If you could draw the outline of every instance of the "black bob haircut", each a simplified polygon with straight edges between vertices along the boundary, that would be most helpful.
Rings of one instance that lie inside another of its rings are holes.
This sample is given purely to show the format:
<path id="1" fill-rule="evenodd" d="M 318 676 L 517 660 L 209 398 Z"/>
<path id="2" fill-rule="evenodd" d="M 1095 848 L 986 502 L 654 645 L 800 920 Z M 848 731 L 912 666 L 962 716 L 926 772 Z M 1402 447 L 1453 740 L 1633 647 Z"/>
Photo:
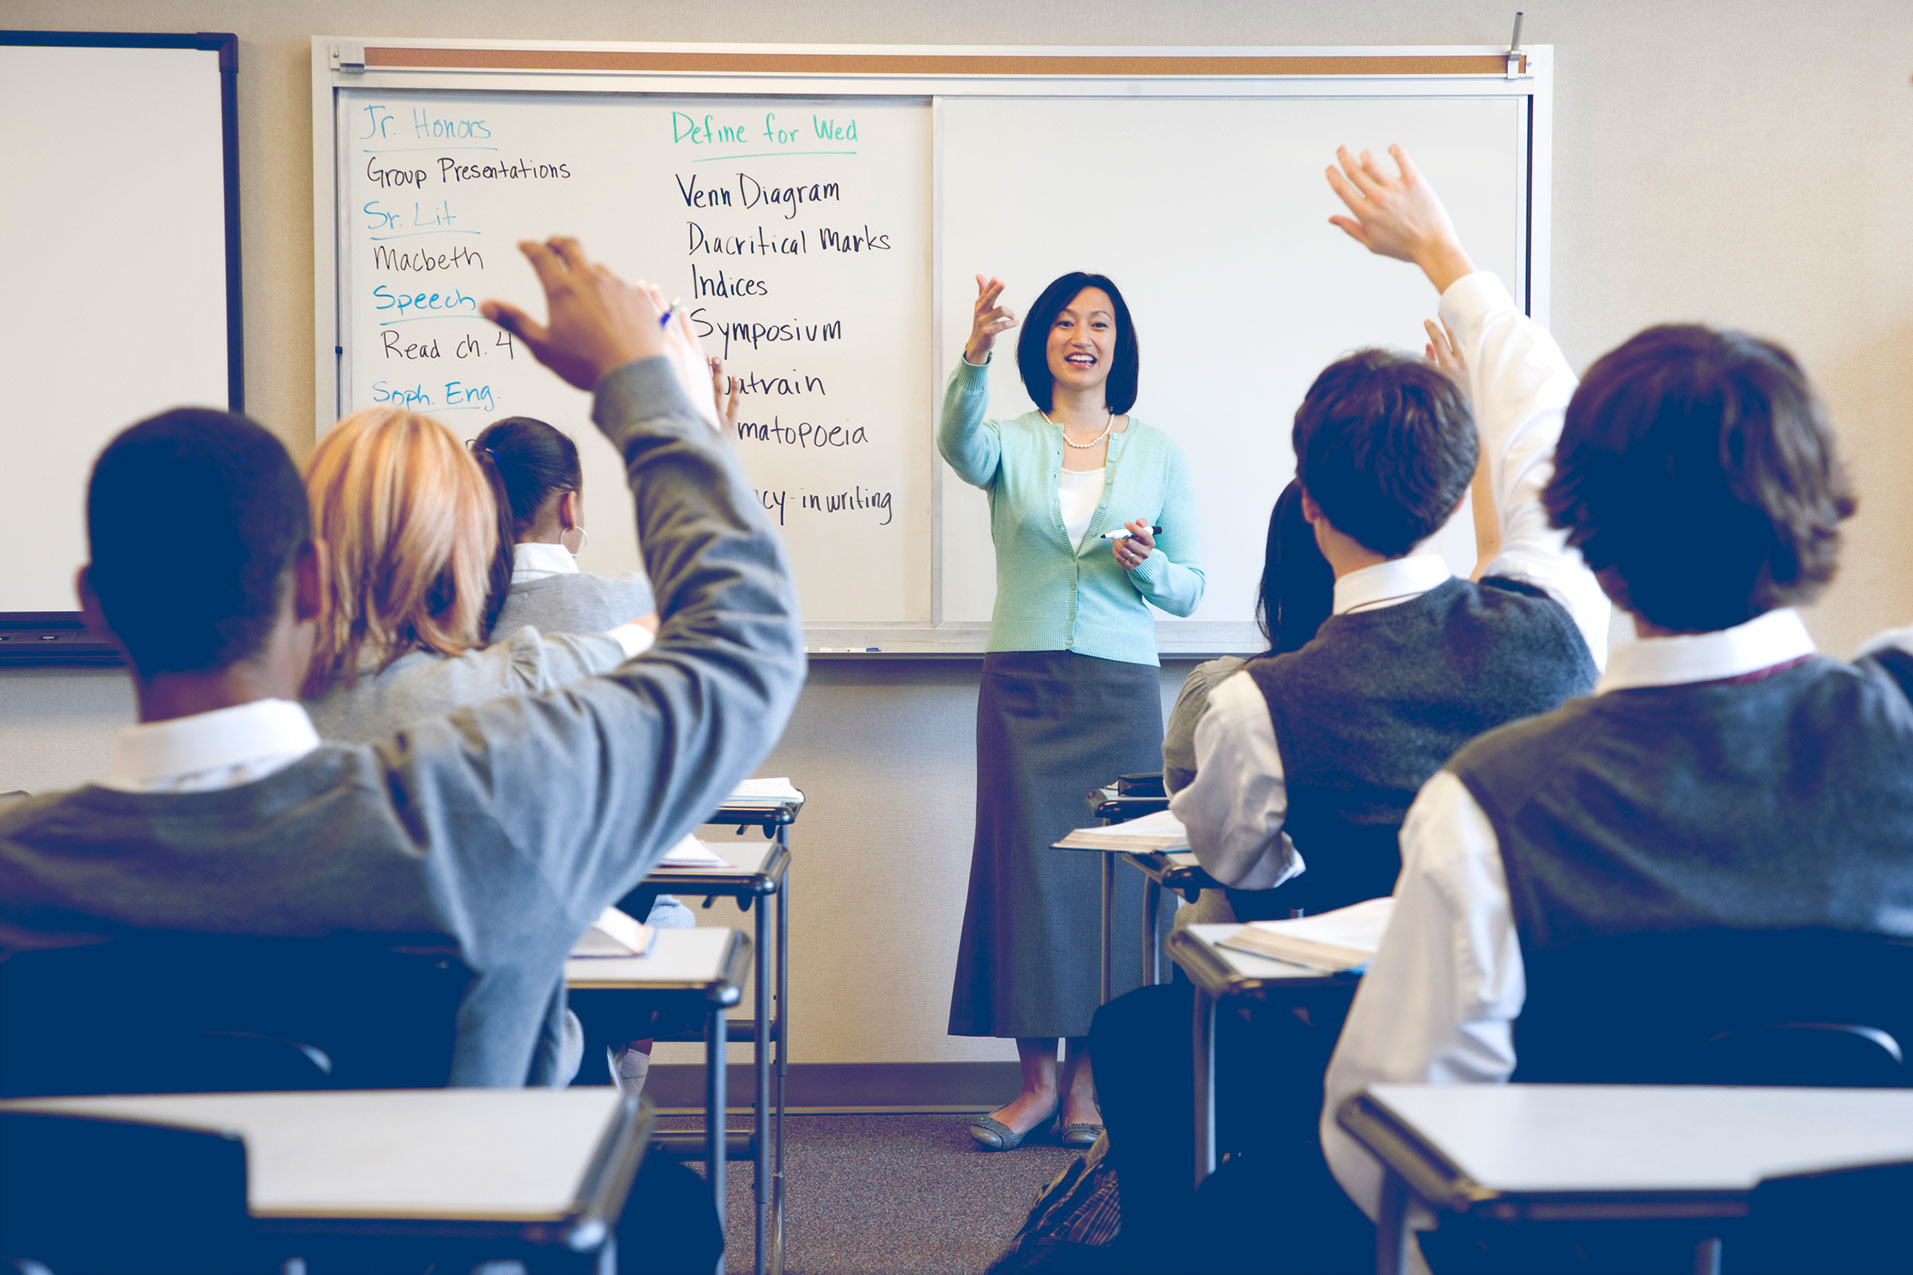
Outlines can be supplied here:
<path id="1" fill-rule="evenodd" d="M 577 446 L 568 436 L 544 421 L 516 415 L 493 423 L 477 436 L 472 448 L 493 465 L 501 482 L 514 539 L 529 532 L 546 504 L 559 493 L 582 490 L 582 472 Z"/>
<path id="2" fill-rule="evenodd" d="M 1292 434 L 1299 482 L 1335 529 L 1386 558 L 1400 557 L 1441 528 L 1464 497 L 1476 467 L 1479 441 L 1466 395 L 1447 375 L 1426 362 L 1371 348 L 1354 353 L 1327 367 L 1314 381 L 1296 415 Z"/>
<path id="3" fill-rule="evenodd" d="M 137 423 L 112 440 L 94 463 L 87 493 L 89 581 L 104 615 L 137 674 L 208 672 L 235 665 L 259 653 L 278 615 L 296 555 L 311 539 L 307 494 L 297 469 L 278 438 L 240 414 L 182 407 Z"/>
<path id="4" fill-rule="evenodd" d="M 1053 408 L 1053 378 L 1047 361 L 1047 343 L 1051 329 L 1061 311 L 1085 288 L 1101 288 L 1110 298 L 1115 311 L 1116 339 L 1105 388 L 1106 408 L 1117 415 L 1130 411 L 1138 394 L 1139 346 L 1129 310 L 1117 286 L 1105 275 L 1076 271 L 1063 275 L 1048 285 L 1030 307 L 1017 342 L 1017 366 L 1028 395 L 1045 414 Z"/>
<path id="5" fill-rule="evenodd" d="M 1797 361 L 1782 346 L 1741 333 L 1688 324 L 1649 328 L 1602 357 L 1589 370 L 1568 406 L 1552 478 L 1542 496 L 1553 525 L 1564 530 L 1614 602 L 1652 624 L 1677 632 L 1707 632 L 1732 627 L 1776 608 L 1809 601 L 1835 576 L 1840 542 L 1839 524 L 1857 508 L 1821 403 Z"/>
<path id="6" fill-rule="evenodd" d="M 1311 640 L 1333 611 L 1334 573 L 1315 539 L 1313 529 L 1303 511 L 1300 482 L 1291 479 L 1277 499 L 1269 523 L 1257 611 L 1257 623 L 1269 645 L 1268 656 L 1299 650 Z"/>

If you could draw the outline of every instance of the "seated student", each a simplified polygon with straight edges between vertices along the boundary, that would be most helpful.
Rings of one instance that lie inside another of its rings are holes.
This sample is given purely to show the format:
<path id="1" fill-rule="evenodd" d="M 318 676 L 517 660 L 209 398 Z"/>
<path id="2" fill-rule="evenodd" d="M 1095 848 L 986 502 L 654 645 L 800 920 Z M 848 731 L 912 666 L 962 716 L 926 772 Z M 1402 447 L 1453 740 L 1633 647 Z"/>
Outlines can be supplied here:
<path id="1" fill-rule="evenodd" d="M 649 582 L 641 571 L 613 578 L 580 571 L 576 559 L 587 539 L 583 513 L 582 469 L 577 448 L 570 438 L 544 421 L 518 415 L 492 423 L 473 440 L 470 448 L 481 466 L 490 472 L 498 505 L 501 552 L 509 555 L 508 588 L 495 600 L 491 633 L 505 636 L 529 625 L 545 633 L 594 633 L 608 631 L 637 617 L 655 619 L 655 602 Z"/>
<path id="2" fill-rule="evenodd" d="M 1194 782 L 1171 801 L 1205 867 L 1217 878 L 1264 894 L 1234 894 L 1238 907 L 1322 909 L 1388 893 L 1398 870 L 1395 834 L 1416 790 L 1458 746 L 1492 726 L 1549 709 L 1589 688 L 1604 650 L 1608 605 L 1575 551 L 1548 527 L 1540 503 L 1572 374 L 1493 278 L 1475 272 L 1458 250 L 1428 271 L 1469 373 L 1472 403 L 1436 366 L 1370 351 L 1333 364 L 1313 385 L 1296 417 L 1295 440 L 1305 513 L 1336 576 L 1333 614 L 1303 650 L 1253 662 L 1216 688 L 1196 736 L 1198 767 Z M 1186 1220 L 1193 1078 L 1184 1055 L 1149 1053 L 1149 1067 L 1112 1068 L 1098 1078 L 1130 1243 L 1145 1261 L 1175 1261 Z M 1260 1016 L 1252 1023 L 1226 1021 L 1217 1047 L 1218 1125 L 1255 1160 L 1321 1164 L 1313 1145 L 1320 1081 L 1334 1040 L 1288 1017 Z M 1452 578 L 1440 556 L 1414 552 L 1456 509 L 1476 469 L 1475 422 L 1479 421 L 1503 543 L 1477 583 Z M 1120 1043 L 1162 1038 L 1189 1020 L 1188 988 L 1170 984 L 1120 997 L 1099 1011 L 1091 1039 L 1121 1057 Z M 1316 873 L 1329 883 L 1304 894 L 1295 890 Z M 1446 216 L 1430 192 L 1431 216 L 1446 228 Z"/>
<path id="3" fill-rule="evenodd" d="M 1264 655 L 1271 656 L 1301 649 L 1312 638 L 1331 612 L 1334 576 L 1315 541 L 1313 531 L 1302 512 L 1299 482 L 1291 480 L 1278 497 L 1270 517 L 1256 611 L 1257 624 L 1269 646 Z M 1225 656 L 1198 664 L 1186 677 L 1166 726 L 1162 746 L 1165 790 L 1172 796 L 1189 785 L 1196 775 L 1195 731 L 1207 710 L 1211 690 L 1247 664 L 1243 657 Z"/>
<path id="4" fill-rule="evenodd" d="M 414 721 L 506 694 L 542 692 L 611 670 L 649 646 L 657 623 L 649 593 L 615 623 L 559 633 L 515 626 L 499 641 L 486 646 L 486 607 L 502 557 L 495 501 L 487 474 L 449 428 L 429 417 L 393 407 L 375 407 L 351 414 L 322 439 L 305 466 L 315 534 L 328 545 L 330 606 L 321 621 L 304 693 L 313 723 L 324 739 L 359 744 L 386 737 Z"/>
<path id="5" fill-rule="evenodd" d="M 1545 510 L 1583 556 L 1614 603 L 1632 616 L 1641 639 L 1617 650 L 1593 696 L 1484 736 L 1456 754 L 1418 795 L 1402 831 L 1403 865 L 1392 924 L 1363 981 L 1328 1074 L 1320 1131 L 1329 1164 L 1351 1197 L 1373 1217 L 1381 1179 L 1375 1162 L 1336 1125 L 1335 1113 L 1347 1096 L 1376 1083 L 1500 1083 L 1516 1071 L 1517 1020 L 1557 1008 L 1556 964 L 1578 939 L 1659 933 L 1733 942 L 1755 932 L 1823 930 L 1913 936 L 1913 789 L 1906 760 L 1913 755 L 1913 630 L 1883 635 L 1852 665 L 1820 656 L 1795 610 L 1831 580 L 1852 498 L 1823 409 L 1804 372 L 1782 347 L 1738 332 L 1672 325 L 1647 329 L 1596 361 L 1568 403 Z M 1426 263 L 1459 256 L 1424 182 L 1365 165 L 1351 174 L 1350 206 L 1373 250 Z M 1533 324 L 1513 320 L 1509 350 L 1552 347 Z"/>
<path id="6" fill-rule="evenodd" d="M 529 417 L 509 417 L 491 424 L 474 439 L 470 450 L 490 476 L 497 508 L 501 557 L 509 556 L 508 588 L 495 594 L 486 608 L 496 615 L 488 630 L 493 634 L 513 634 L 528 627 L 545 633 L 594 633 L 614 629 L 638 615 L 640 624 L 657 625 L 651 584 L 641 571 L 615 578 L 580 572 L 574 558 L 584 545 L 582 469 L 575 443 L 548 423 Z M 615 1081 L 626 1093 L 639 1094 L 647 1077 L 653 1041 L 645 1039 L 626 1042 L 608 1061 Z M 665 928 L 690 928 L 696 923 L 691 911 L 671 895 L 657 894 L 642 916 L 648 924 Z"/>
<path id="7" fill-rule="evenodd" d="M 564 1009 L 563 964 L 571 945 L 604 906 L 623 895 L 765 755 L 786 722 L 804 678 L 801 628 L 786 554 L 737 464 L 714 436 L 672 363 L 681 327 L 661 331 L 654 301 L 588 261 L 573 240 L 523 246 L 549 297 L 549 327 L 495 302 L 485 309 L 571 385 L 595 391 L 594 419 L 625 459 L 651 575 L 672 613 L 647 654 L 557 695 L 497 699 L 368 746 L 323 745 L 294 699 L 325 615 L 326 545 L 312 536 L 300 477 L 279 441 L 232 413 L 179 410 L 142 422 L 115 438 L 96 463 L 87 496 L 91 560 L 77 581 L 86 611 L 126 652 L 142 722 L 122 732 L 104 783 L 0 809 L 0 952 L 92 942 L 128 927 L 246 934 L 437 933 L 456 945 L 475 978 L 459 1018 L 452 1082 L 509 1087 L 550 1078 L 540 1039 Z"/>
<path id="8" fill-rule="evenodd" d="M 1330 908 L 1389 893 L 1399 866 L 1396 834 L 1416 789 L 1462 744 L 1491 727 L 1551 709 L 1590 688 L 1604 656 L 1609 607 L 1575 552 L 1547 524 L 1538 499 L 1550 471 L 1559 406 L 1573 380 L 1558 354 L 1511 342 L 1519 312 L 1491 276 L 1476 275 L 1456 292 L 1447 274 L 1432 276 L 1473 378 L 1473 405 L 1440 369 L 1373 349 L 1341 359 L 1316 378 L 1295 418 L 1294 440 L 1304 513 L 1335 575 L 1333 614 L 1304 650 L 1256 661 L 1216 687 L 1196 735 L 1197 777 L 1171 801 L 1203 868 L 1227 885 L 1265 894 L 1233 896 L 1239 909 L 1253 902 L 1262 917 Z M 1503 543 L 1477 582 L 1455 578 L 1425 544 L 1458 508 L 1477 466 L 1476 424 L 1487 453 Z"/>

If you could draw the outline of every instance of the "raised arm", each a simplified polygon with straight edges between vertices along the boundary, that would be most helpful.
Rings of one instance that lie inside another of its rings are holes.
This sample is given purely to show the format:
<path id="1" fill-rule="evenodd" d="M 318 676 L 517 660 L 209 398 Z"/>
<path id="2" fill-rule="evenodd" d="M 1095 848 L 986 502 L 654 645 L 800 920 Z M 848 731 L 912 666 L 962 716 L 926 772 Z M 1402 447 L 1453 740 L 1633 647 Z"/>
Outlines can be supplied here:
<path id="1" fill-rule="evenodd" d="M 966 483 L 984 488 L 994 483 L 1001 458 L 1001 441 L 994 425 L 984 419 L 988 398 L 986 366 L 997 335 L 1019 322 L 1011 309 L 1000 301 L 1005 284 L 999 279 L 977 275 L 978 295 L 973 311 L 973 327 L 945 394 L 937 432 L 938 451 Z"/>
<path id="2" fill-rule="evenodd" d="M 1390 147 L 1397 171 L 1391 174 L 1368 152 L 1338 151 L 1339 167 L 1328 168 L 1329 182 L 1351 214 L 1329 219 L 1370 251 L 1416 264 L 1441 294 L 1440 316 L 1453 334 L 1468 372 L 1470 393 L 1488 473 L 1488 484 L 1499 519 L 1500 549 L 1479 574 L 1514 578 L 1539 586 L 1565 608 L 1578 627 L 1598 668 L 1605 664 L 1609 604 L 1578 554 L 1567 547 L 1565 534 L 1551 527 L 1540 497 L 1550 477 L 1563 414 L 1576 385 L 1576 377 L 1547 331 L 1524 315 L 1498 279 L 1474 268 L 1439 198 L 1400 147 Z"/>
<path id="3" fill-rule="evenodd" d="M 734 458 L 708 425 L 709 372 L 695 352 L 665 348 L 688 334 L 659 328 L 659 309 L 643 289 L 626 286 L 568 240 L 526 246 L 552 308 L 548 329 L 509 306 L 487 303 L 486 313 L 523 339 L 537 357 L 574 385 L 595 387 L 594 421 L 624 456 L 649 573 L 665 618 L 653 648 L 610 673 L 544 696 L 501 699 L 428 724 L 379 748 L 401 817 L 443 825 L 428 844 L 496 844 L 497 837 L 461 838 L 460 830 L 471 821 L 504 834 L 516 860 L 481 863 L 446 854 L 428 869 L 444 878 L 483 873 L 483 880 L 444 881 L 449 898 L 491 882 L 506 882 L 558 904 L 583 927 L 597 911 L 642 879 L 669 846 L 699 824 L 778 740 L 801 686 L 805 666 L 796 600 L 784 549 Z"/>

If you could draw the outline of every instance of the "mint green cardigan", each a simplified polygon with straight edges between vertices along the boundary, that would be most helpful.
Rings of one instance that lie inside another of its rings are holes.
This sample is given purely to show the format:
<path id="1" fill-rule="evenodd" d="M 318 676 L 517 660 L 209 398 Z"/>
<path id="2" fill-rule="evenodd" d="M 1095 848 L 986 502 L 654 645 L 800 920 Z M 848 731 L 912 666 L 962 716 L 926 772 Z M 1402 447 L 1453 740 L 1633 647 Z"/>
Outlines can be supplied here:
<path id="1" fill-rule="evenodd" d="M 1060 430 L 1035 411 L 1008 421 L 984 420 L 988 396 L 986 369 L 959 359 L 945 395 L 938 431 L 938 450 L 960 478 L 988 493 L 996 558 L 997 594 L 987 646 L 988 651 L 1062 650 L 1127 663 L 1159 665 L 1150 603 L 1175 616 L 1189 616 L 1202 599 L 1205 579 L 1197 558 L 1195 501 L 1181 449 L 1165 434 L 1132 418 L 1126 430 L 1109 438 L 1103 494 L 1080 549 L 1067 540 L 1058 494 L 1064 447 Z M 1123 570 L 1100 534 L 1137 518 L 1164 527 L 1153 552 L 1135 570 Z"/>

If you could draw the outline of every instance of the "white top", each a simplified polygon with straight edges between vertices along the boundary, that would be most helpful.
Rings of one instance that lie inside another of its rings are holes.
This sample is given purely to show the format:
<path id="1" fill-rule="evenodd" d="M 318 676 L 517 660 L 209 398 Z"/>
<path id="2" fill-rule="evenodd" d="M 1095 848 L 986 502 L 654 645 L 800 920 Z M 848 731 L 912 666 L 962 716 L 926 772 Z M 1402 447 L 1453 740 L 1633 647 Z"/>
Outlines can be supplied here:
<path id="1" fill-rule="evenodd" d="M 131 792 L 202 792 L 239 786 L 265 777 L 303 757 L 321 742 L 304 707 L 295 702 L 270 698 L 185 717 L 121 727 L 114 740 L 104 787 Z"/>
<path id="2" fill-rule="evenodd" d="M 1444 769 L 1423 787 L 1408 813 L 1402 834 L 1403 869 L 1396 885 L 1396 912 L 1361 985 L 1327 1074 L 1322 1137 L 1328 1162 L 1348 1194 L 1373 1217 L 1379 1200 L 1380 1168 L 1333 1120 L 1333 1114 L 1349 1094 L 1383 1083 L 1479 1084 L 1504 1082 L 1516 1066 L 1511 1027 L 1525 1000 L 1525 974 L 1495 829 L 1459 778 Z M 1813 653 L 1814 643 L 1796 612 L 1784 608 L 1720 633 L 1644 639 L 1618 648 L 1595 693 L 1709 681 L 1742 676 Z"/>
<path id="3" fill-rule="evenodd" d="M 1767 1177 L 1913 1158 L 1913 1091 L 1755 1087 L 1520 1085 L 1493 1088 L 1387 1085 L 1371 1090 L 1371 1096 L 1411 1127 L 1420 1139 L 1477 1184 L 1508 1194 L 1554 1192 L 1588 1195 L 1611 1191 L 1732 1192 L 1749 1190 Z"/>
<path id="4" fill-rule="evenodd" d="M 561 544 L 520 542 L 514 545 L 512 582 L 515 583 L 565 574 L 577 574 L 579 570 L 574 555 Z"/>
<path id="5" fill-rule="evenodd" d="M 1610 604 L 1564 534 L 1550 526 L 1540 496 L 1552 474 L 1554 449 L 1576 378 L 1549 334 L 1522 314 L 1494 275 L 1478 272 L 1454 283 L 1441 298 L 1440 315 L 1456 335 L 1467 361 L 1476 421 L 1504 534 L 1500 552 L 1482 573 L 1535 584 L 1565 608 L 1583 637 L 1598 669 L 1606 664 Z M 1305 866 L 1284 832 L 1287 787 L 1267 703 L 1249 675 L 1242 671 L 1216 686 L 1195 735 L 1196 779 L 1171 799 L 1204 869 L 1224 884 L 1250 889 L 1272 888 Z M 1416 554 L 1346 574 L 1335 583 L 1333 609 L 1336 614 L 1400 604 L 1444 583 L 1451 574 L 1438 554 Z"/>
<path id="6" fill-rule="evenodd" d="M 1059 478 L 1059 504 L 1069 543 L 1080 547 L 1102 495 L 1107 466 L 1093 470 L 1081 471 L 1061 470 Z"/>
<path id="7" fill-rule="evenodd" d="M 6 1108 L 76 1113 L 238 1133 L 246 1144 L 248 1211 L 266 1217 L 558 1220 L 576 1209 L 584 1174 L 620 1110 L 621 1096 L 609 1085 L 562 1089 L 482 1089 L 272 1093 L 27 1099 L 0 1104 Z"/>

